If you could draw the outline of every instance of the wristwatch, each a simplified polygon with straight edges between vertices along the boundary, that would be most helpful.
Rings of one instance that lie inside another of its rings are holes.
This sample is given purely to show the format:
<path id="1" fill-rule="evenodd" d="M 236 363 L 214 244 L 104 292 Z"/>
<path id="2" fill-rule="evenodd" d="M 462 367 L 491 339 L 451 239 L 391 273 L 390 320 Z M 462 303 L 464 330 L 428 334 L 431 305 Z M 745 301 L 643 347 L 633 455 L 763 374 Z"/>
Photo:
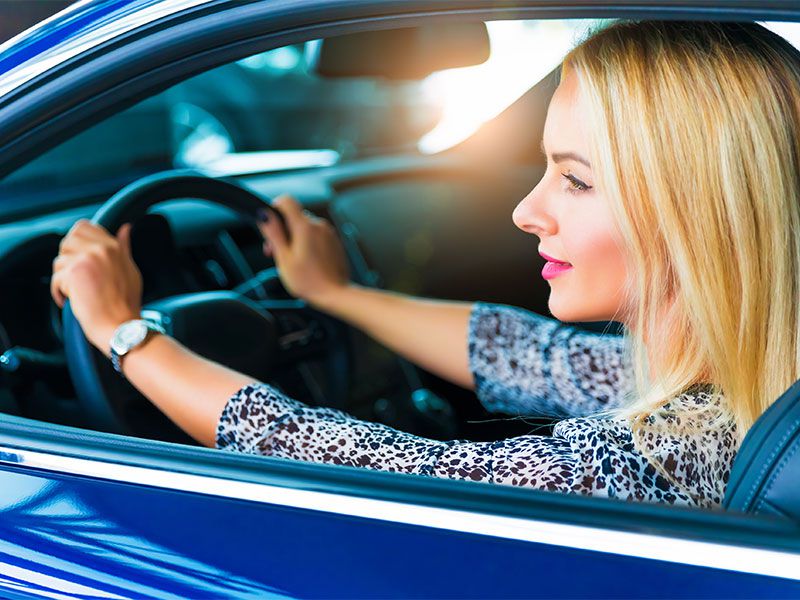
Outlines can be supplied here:
<path id="1" fill-rule="evenodd" d="M 112 364 L 117 372 L 122 374 L 121 359 L 132 350 L 142 345 L 152 337 L 154 333 L 164 334 L 165 330 L 159 325 L 151 321 L 143 319 L 133 319 L 125 322 L 118 326 L 113 335 L 110 342 L 110 352 Z"/>

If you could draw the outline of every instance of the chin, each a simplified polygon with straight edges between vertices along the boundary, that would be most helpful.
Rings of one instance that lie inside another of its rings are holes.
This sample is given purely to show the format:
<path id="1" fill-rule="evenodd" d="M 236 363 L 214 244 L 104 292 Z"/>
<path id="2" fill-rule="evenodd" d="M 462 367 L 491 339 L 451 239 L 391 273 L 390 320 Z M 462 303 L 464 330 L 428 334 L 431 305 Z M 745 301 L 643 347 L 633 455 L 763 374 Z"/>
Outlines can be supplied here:
<path id="1" fill-rule="evenodd" d="M 612 320 L 610 316 L 606 314 L 606 311 L 598 311 L 596 306 L 588 306 L 573 302 L 566 302 L 558 298 L 555 294 L 551 293 L 548 303 L 548 307 L 553 317 L 563 322 L 591 322 Z"/>
<path id="2" fill-rule="evenodd" d="M 577 312 L 567 303 L 559 302 L 552 291 L 548 301 L 548 308 L 552 316 L 560 321 L 569 322 L 575 321 L 574 316 Z"/>

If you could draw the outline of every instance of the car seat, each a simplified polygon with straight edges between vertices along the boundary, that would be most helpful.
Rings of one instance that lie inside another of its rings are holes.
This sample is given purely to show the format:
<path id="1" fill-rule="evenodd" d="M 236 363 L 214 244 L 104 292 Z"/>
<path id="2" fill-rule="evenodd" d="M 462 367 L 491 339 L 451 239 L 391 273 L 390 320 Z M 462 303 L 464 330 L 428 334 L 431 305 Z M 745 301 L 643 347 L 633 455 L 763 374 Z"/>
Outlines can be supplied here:
<path id="1" fill-rule="evenodd" d="M 785 517 L 800 523 L 800 380 L 793 385 L 771 405 L 749 430 L 734 461 L 723 506 L 728 510 Z"/>

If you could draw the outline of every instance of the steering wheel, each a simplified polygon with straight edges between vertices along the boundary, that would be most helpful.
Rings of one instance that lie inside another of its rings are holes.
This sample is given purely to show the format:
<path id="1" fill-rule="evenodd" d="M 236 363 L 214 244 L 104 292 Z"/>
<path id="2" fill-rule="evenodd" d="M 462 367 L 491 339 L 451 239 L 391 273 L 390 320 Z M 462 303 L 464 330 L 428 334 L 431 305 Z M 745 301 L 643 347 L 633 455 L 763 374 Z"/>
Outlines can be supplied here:
<path id="1" fill-rule="evenodd" d="M 226 290 L 183 294 L 153 301 L 143 306 L 142 315 L 159 323 L 167 333 L 195 352 L 266 383 L 282 369 L 286 371 L 299 361 L 321 356 L 328 389 L 313 381 L 314 386 L 327 392 L 325 400 L 328 405 L 341 404 L 348 385 L 349 367 L 348 347 L 341 338 L 346 335 L 343 324 L 309 308 L 302 301 L 255 301 L 235 291 Z M 94 428 L 105 431 L 175 441 L 189 441 L 188 437 L 115 371 L 107 358 L 89 343 L 67 302 L 63 308 L 62 325 L 67 362 L 78 400 Z M 92 221 L 115 235 L 124 223 L 134 223 L 156 205 L 173 200 L 190 198 L 207 201 L 231 209 L 245 219 L 254 221 L 264 209 L 283 223 L 282 215 L 261 198 L 233 181 L 205 176 L 194 172 L 172 171 L 143 178 L 125 187 L 108 200 L 95 214 Z"/>

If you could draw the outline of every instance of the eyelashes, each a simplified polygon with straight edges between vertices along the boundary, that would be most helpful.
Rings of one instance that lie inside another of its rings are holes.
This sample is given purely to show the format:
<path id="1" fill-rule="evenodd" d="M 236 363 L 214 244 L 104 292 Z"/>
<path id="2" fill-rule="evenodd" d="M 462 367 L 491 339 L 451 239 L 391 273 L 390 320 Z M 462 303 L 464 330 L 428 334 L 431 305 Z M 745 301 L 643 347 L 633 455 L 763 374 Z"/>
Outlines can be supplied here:
<path id="1" fill-rule="evenodd" d="M 589 186 L 573 175 L 568 173 L 562 173 L 562 176 L 567 180 L 568 184 L 567 192 L 572 193 L 578 193 L 587 191 L 592 189 L 592 186 Z"/>

